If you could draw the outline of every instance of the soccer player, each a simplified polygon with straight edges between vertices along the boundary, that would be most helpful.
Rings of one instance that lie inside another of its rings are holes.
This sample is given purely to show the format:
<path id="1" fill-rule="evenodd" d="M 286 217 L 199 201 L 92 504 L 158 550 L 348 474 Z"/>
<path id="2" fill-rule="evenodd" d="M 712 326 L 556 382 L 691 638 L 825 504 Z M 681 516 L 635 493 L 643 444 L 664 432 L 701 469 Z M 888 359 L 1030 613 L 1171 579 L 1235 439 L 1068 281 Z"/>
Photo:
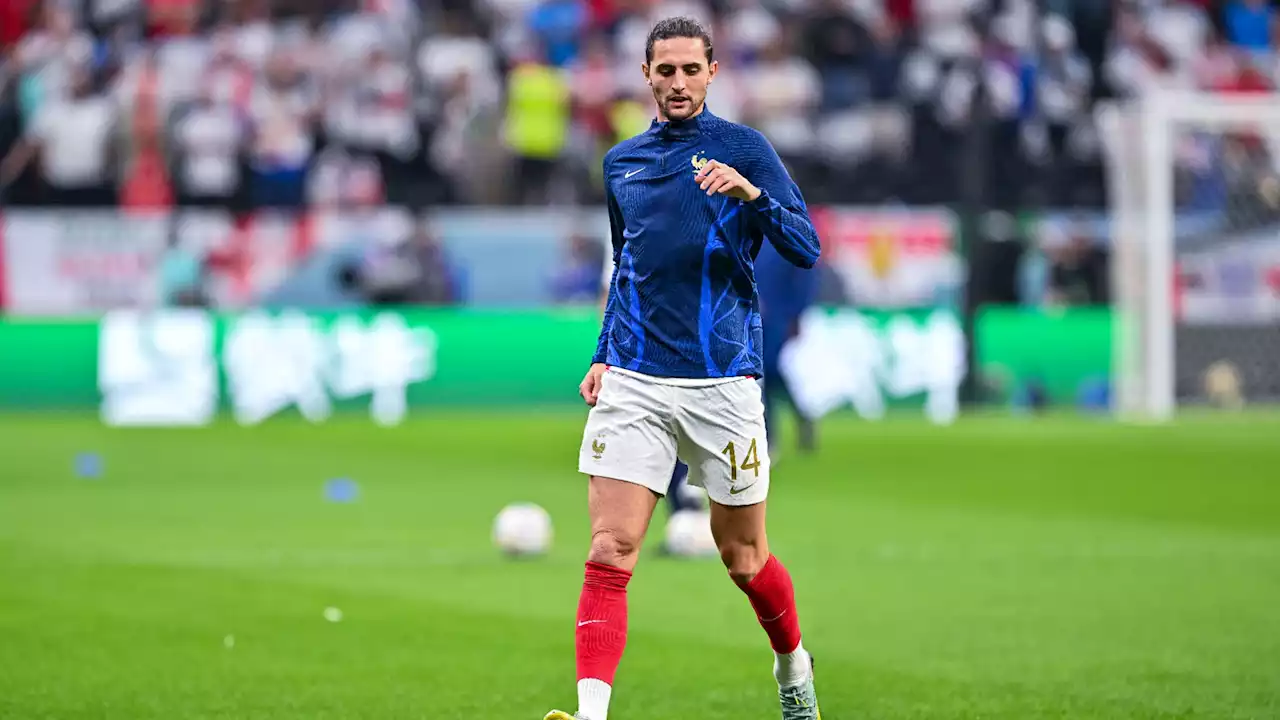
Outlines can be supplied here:
<path id="1" fill-rule="evenodd" d="M 788 384 L 780 369 L 780 358 L 782 349 L 788 340 L 796 335 L 801 317 L 813 302 L 816 295 L 818 278 L 816 271 L 799 267 L 784 259 L 772 245 L 764 244 L 754 264 L 760 303 L 763 336 L 764 398 L 766 432 L 774 460 L 780 447 L 776 430 L 778 402 L 786 399 L 795 411 L 801 452 L 810 452 L 815 449 L 816 439 L 815 423 L 793 402 Z"/>
<path id="2" fill-rule="evenodd" d="M 643 71 L 657 101 L 657 117 L 647 131 L 610 149 L 603 162 L 615 265 L 603 326 L 592 364 L 579 389 L 590 409 L 580 452 L 579 470 L 589 476 L 588 501 L 592 535 L 578 608 L 576 634 L 578 710 L 575 716 L 553 710 L 545 720 L 607 720 L 612 687 L 627 639 L 627 590 L 649 522 L 678 457 L 690 464 L 689 483 L 706 489 L 711 506 L 712 531 L 729 575 L 751 603 L 775 653 L 773 667 L 784 720 L 819 720 L 811 658 L 802 644 L 792 582 L 787 570 L 768 548 L 765 517 L 770 467 L 760 388 L 762 335 L 752 262 L 764 241 L 797 266 L 813 267 L 821 248 L 801 195 L 769 142 L 756 130 L 715 117 L 705 105 L 706 92 L 717 71 L 710 34 L 693 19 L 673 18 L 658 22 L 649 34 Z"/>

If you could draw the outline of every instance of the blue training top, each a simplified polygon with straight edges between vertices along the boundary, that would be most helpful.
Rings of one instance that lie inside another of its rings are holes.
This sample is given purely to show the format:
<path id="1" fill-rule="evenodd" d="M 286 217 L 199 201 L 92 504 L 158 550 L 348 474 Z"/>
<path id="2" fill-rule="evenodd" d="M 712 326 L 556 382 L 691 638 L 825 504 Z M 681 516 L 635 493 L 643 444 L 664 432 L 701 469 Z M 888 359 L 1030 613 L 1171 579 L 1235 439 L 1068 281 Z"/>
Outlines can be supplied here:
<path id="1" fill-rule="evenodd" d="M 768 140 L 754 129 L 722 119 L 705 110 L 686 121 L 653 122 L 648 131 L 612 147 L 603 160 L 614 260 L 614 267 L 603 325 L 593 363 L 605 363 L 656 377 L 713 378 L 762 375 L 762 324 L 753 263 L 766 238 L 789 263 L 811 269 L 820 254 L 820 243 L 801 194 Z M 763 192 L 754 202 L 744 202 L 719 193 L 708 197 L 693 178 L 710 159 L 731 166 Z"/>

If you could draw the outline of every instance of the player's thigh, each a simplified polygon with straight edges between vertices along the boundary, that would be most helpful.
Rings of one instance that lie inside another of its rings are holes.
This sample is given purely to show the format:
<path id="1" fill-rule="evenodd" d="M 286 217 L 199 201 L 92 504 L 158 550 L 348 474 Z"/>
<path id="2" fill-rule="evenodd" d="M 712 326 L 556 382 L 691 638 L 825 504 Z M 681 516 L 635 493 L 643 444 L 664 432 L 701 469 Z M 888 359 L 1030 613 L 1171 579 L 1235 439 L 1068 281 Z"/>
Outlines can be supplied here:
<path id="1" fill-rule="evenodd" d="M 589 412 L 580 448 L 579 469 L 583 474 L 634 483 L 661 495 L 667 491 L 677 459 L 677 440 L 674 423 L 670 410 L 669 388 L 624 374 L 609 371 L 604 374 L 596 405 Z"/>
<path id="2" fill-rule="evenodd" d="M 730 507 L 747 506 L 763 502 L 767 498 L 770 482 L 770 465 L 760 385 L 753 380 L 743 379 L 704 388 L 683 388 L 676 415 L 680 457 L 690 465 L 689 484 L 704 487 L 711 502 Z"/>

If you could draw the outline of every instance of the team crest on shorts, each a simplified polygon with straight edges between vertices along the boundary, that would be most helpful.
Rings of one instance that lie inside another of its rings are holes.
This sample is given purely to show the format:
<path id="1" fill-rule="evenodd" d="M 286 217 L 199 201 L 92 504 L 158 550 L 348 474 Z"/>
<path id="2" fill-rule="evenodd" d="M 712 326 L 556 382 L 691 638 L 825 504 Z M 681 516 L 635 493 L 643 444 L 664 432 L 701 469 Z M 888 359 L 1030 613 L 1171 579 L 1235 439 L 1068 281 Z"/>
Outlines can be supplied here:
<path id="1" fill-rule="evenodd" d="M 592 443 L 593 458 L 596 460 L 601 460 L 606 448 L 606 444 L 597 438 Z"/>

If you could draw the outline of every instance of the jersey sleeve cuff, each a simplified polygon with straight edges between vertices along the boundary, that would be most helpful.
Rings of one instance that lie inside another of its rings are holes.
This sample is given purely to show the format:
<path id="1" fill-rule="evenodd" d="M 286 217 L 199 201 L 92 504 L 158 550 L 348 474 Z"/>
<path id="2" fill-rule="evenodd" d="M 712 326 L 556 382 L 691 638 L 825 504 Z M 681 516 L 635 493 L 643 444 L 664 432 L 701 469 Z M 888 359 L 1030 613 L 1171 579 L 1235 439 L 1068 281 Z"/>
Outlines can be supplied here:
<path id="1" fill-rule="evenodd" d="M 760 195 L 754 200 L 747 202 L 746 205 L 758 211 L 768 210 L 772 204 L 772 199 L 767 190 L 760 188 Z"/>

